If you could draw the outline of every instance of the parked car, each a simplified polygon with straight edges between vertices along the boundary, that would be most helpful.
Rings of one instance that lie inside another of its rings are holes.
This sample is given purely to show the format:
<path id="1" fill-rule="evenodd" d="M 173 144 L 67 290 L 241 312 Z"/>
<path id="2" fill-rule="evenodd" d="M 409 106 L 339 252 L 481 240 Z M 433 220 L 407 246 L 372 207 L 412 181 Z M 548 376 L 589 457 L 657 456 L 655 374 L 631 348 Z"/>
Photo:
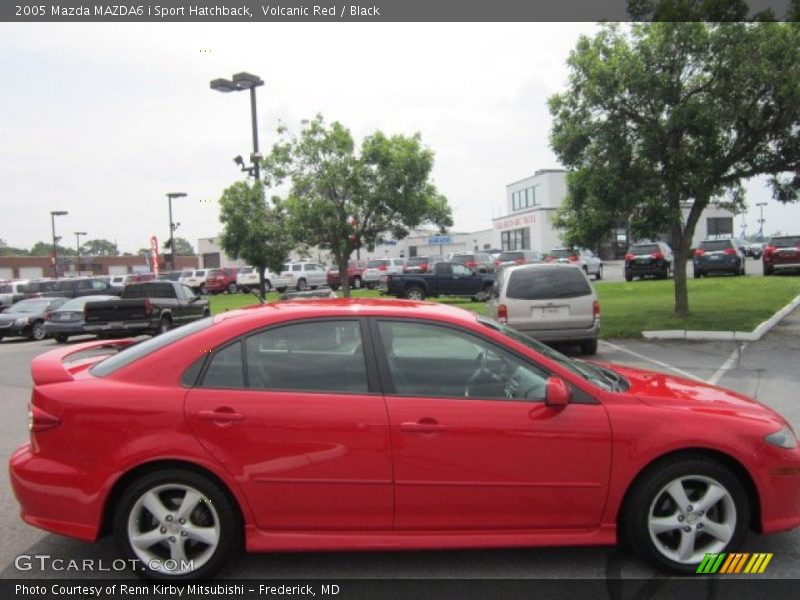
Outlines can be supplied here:
<path id="1" fill-rule="evenodd" d="M 25 287 L 25 291 L 24 293 L 25 299 L 32 298 L 38 298 L 45 297 L 50 292 L 55 290 L 59 284 L 60 280 L 51 278 L 37 278 L 29 281 Z"/>
<path id="2" fill-rule="evenodd" d="M 238 289 L 244 292 L 258 291 L 260 282 L 258 268 L 251 266 L 239 267 L 236 279 L 236 284 Z M 268 270 L 265 270 L 264 279 L 265 277 L 265 291 L 268 292 L 274 287 L 273 284 L 277 277 L 276 275 Z"/>
<path id="3" fill-rule="evenodd" d="M 277 291 L 282 293 L 289 289 L 295 289 L 298 291 L 304 291 L 308 289 L 315 289 L 321 286 L 327 285 L 327 273 L 325 267 L 318 263 L 305 261 L 284 264 L 280 273 L 274 280 L 273 284 Z"/>
<path id="4" fill-rule="evenodd" d="M 665 279 L 670 277 L 674 267 L 674 256 L 670 246 L 663 242 L 642 242 L 631 245 L 624 257 L 624 275 L 626 281 L 632 281 L 634 277 L 643 278 L 649 276 Z"/>
<path id="5" fill-rule="evenodd" d="M 45 313 L 44 330 L 47 337 L 53 337 L 58 343 L 66 343 L 70 336 L 89 334 L 85 329 L 84 312 L 85 305 L 89 302 L 98 302 L 119 300 L 118 296 L 110 295 L 105 296 L 84 296 L 71 299 L 57 307 Z"/>
<path id="6" fill-rule="evenodd" d="M 204 268 L 199 270 L 194 270 L 186 272 L 179 278 L 179 282 L 189 287 L 194 293 L 198 293 L 201 295 L 206 295 L 207 291 L 206 284 L 208 271 Z"/>
<path id="7" fill-rule="evenodd" d="M 401 258 L 380 258 L 370 260 L 362 274 L 363 283 L 369 288 L 377 287 L 381 282 L 383 277 L 387 275 L 392 275 L 401 274 L 405 264 L 405 260 Z"/>
<path id="8" fill-rule="evenodd" d="M 386 275 L 381 285 L 380 291 L 381 295 L 387 295 L 414 300 L 423 300 L 428 297 L 449 296 L 464 296 L 479 300 L 487 300 L 495 280 L 494 275 L 480 273 L 462 264 L 441 262 L 436 264 L 432 273 L 415 273 Z"/>
<path id="9" fill-rule="evenodd" d="M 162 334 L 174 328 L 202 318 L 210 314 L 208 301 L 194 294 L 193 290 L 180 282 L 154 281 L 127 285 L 123 291 L 121 298 L 112 301 L 87 303 L 84 308 L 84 331 L 100 336 L 109 337 L 121 335 Z"/>
<path id="10" fill-rule="evenodd" d="M 603 261 L 598 257 L 589 249 L 578 249 L 556 248 L 551 250 L 545 259 L 546 262 L 567 263 L 573 263 L 581 267 L 586 275 L 593 275 L 596 280 L 601 280 L 603 275 Z"/>
<path id="11" fill-rule="evenodd" d="M 159 274 L 156 278 L 157 280 L 166 281 L 179 282 L 181 277 L 184 275 L 184 271 L 168 271 Z"/>
<path id="12" fill-rule="evenodd" d="M 59 297 L 74 298 L 82 296 L 101 295 L 114 295 L 114 289 L 110 283 L 99 279 L 82 277 L 80 278 L 64 278 L 48 282 L 47 289 L 39 292 L 39 295 L 45 297 Z"/>
<path id="13" fill-rule="evenodd" d="M 367 261 L 355 259 L 348 261 L 347 270 L 347 274 L 349 286 L 353 289 L 359 289 L 363 287 L 363 272 L 367 266 Z M 338 267 L 335 266 L 328 270 L 326 276 L 328 285 L 335 291 L 341 286 L 341 279 Z"/>
<path id="14" fill-rule="evenodd" d="M 763 254 L 764 244 L 760 242 L 751 242 L 747 247 L 746 256 L 751 257 L 755 259 L 760 259 Z"/>
<path id="15" fill-rule="evenodd" d="M 543 256 L 538 252 L 530 250 L 514 250 L 512 251 L 504 251 L 497 256 L 494 261 L 494 266 L 495 272 L 505 267 L 525 264 L 534 264 L 544 262 Z"/>
<path id="16" fill-rule="evenodd" d="M 591 355 L 596 354 L 600 327 L 600 305 L 596 294 L 583 270 L 570 265 L 544 263 L 511 267 L 501 270 L 489 302 L 489 311 L 497 320 L 522 333 L 543 342 L 553 343 L 562 342 L 579 343 L 584 354 Z"/>
<path id="17" fill-rule="evenodd" d="M 693 259 L 694 277 L 700 278 L 711 273 L 727 273 L 737 275 L 746 275 L 745 257 L 733 239 L 715 239 L 713 240 L 703 240 L 700 245 L 695 251 Z"/>
<path id="18" fill-rule="evenodd" d="M 776 271 L 785 270 L 795 270 L 800 269 L 800 235 L 789 235 L 787 236 L 775 236 L 771 238 L 764 249 L 763 259 L 763 269 L 764 275 L 773 275 Z"/>
<path id="19" fill-rule="evenodd" d="M 47 336 L 44 326 L 45 316 L 48 311 L 56 309 L 69 299 L 61 298 L 44 297 L 42 298 L 32 298 L 19 301 L 0 314 L 0 340 L 6 337 L 26 337 L 31 340 L 44 340 Z"/>
<path id="20" fill-rule="evenodd" d="M 252 552 L 614 544 L 617 540 L 662 571 L 692 576 L 706 556 L 745 549 L 748 528 L 767 535 L 800 527 L 800 448 L 788 422 L 775 411 L 740 393 L 658 372 L 570 359 L 500 323 L 451 306 L 415 302 L 338 299 L 283 303 L 267 308 L 231 311 L 133 345 L 133 339 L 73 345 L 37 356 L 31 363 L 30 441 L 20 446 L 8 460 L 11 485 L 25 522 L 54 533 L 92 541 L 113 534 L 126 562 L 138 574 L 163 580 L 208 579 L 242 547 Z M 537 264 L 503 270 L 542 269 Z M 169 564 L 171 555 L 187 560 Z"/>
<path id="21" fill-rule="evenodd" d="M 207 292 L 212 294 L 225 292 L 232 293 L 237 293 L 237 282 L 238 268 L 235 267 L 231 268 L 224 268 L 212 269 L 208 270 L 205 285 Z"/>
<path id="22" fill-rule="evenodd" d="M 741 238 L 734 238 L 734 242 L 737 247 L 745 258 L 747 257 L 748 253 L 749 243 L 745 240 Z"/>
<path id="23" fill-rule="evenodd" d="M 15 303 L 25 298 L 26 292 L 26 286 L 29 280 L 13 280 L 0 283 L 0 313 Z"/>
<path id="24" fill-rule="evenodd" d="M 430 258 L 427 256 L 418 256 L 407 259 L 403 268 L 403 273 L 424 273 L 429 271 L 429 266 Z"/>
<path id="25" fill-rule="evenodd" d="M 450 261 L 455 264 L 462 264 L 479 273 L 485 274 L 494 272 L 494 262 L 492 258 L 488 253 L 480 252 L 456 252 L 451 256 Z"/>

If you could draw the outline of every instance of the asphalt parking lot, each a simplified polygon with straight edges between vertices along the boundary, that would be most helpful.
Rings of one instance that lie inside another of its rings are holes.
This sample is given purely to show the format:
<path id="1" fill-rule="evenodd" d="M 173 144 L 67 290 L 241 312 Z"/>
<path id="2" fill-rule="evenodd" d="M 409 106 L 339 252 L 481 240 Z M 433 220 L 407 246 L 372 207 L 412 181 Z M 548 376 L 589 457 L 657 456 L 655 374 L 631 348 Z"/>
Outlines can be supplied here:
<path id="1" fill-rule="evenodd" d="M 649 566 L 616 548 L 539 548 L 533 549 L 458 551 L 269 554 L 249 555 L 230 562 L 219 576 L 226 578 L 379 578 L 384 579 L 407 578 L 655 578 L 656 574 Z M 800 384 L 800 312 L 799 308 L 760 341 L 742 345 L 731 342 L 685 342 L 619 341 L 601 342 L 598 359 L 641 367 L 712 382 L 752 395 L 784 414 L 796 429 L 800 431 L 800 400 L 796 392 Z M 108 562 L 119 555 L 111 540 L 89 544 L 45 533 L 23 524 L 18 517 L 16 504 L 6 474 L 0 484 L 0 528 L 4 534 L 0 552 L 1 578 L 100 578 L 118 575 L 112 572 L 83 573 L 32 569 L 24 572 L 15 567 L 15 557 L 21 554 L 44 554 L 68 560 L 102 559 Z M 15 447 L 27 439 L 26 414 L 30 390 L 29 363 L 33 357 L 57 346 L 52 340 L 37 342 L 6 340 L 0 343 L 0 441 L 3 459 L 7 460 Z M 769 536 L 750 535 L 742 552 L 773 552 L 775 556 L 764 576 L 774 578 L 800 578 L 800 531 Z"/>

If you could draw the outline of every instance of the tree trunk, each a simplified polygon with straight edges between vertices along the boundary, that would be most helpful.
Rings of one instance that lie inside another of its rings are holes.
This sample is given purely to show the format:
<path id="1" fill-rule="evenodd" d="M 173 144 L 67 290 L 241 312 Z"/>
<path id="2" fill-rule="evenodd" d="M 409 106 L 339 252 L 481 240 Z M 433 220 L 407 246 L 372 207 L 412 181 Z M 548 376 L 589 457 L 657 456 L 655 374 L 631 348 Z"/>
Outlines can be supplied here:
<path id="1" fill-rule="evenodd" d="M 349 257 L 343 253 L 334 252 L 334 256 L 336 260 L 339 272 L 340 281 L 343 297 L 347 298 L 351 297 L 348 273 L 347 269 Z"/>
<path id="2" fill-rule="evenodd" d="M 265 300 L 266 295 L 265 284 L 265 266 L 257 266 L 259 275 L 259 295 L 262 300 Z"/>
<path id="3" fill-rule="evenodd" d="M 687 279 L 687 263 L 690 258 L 689 253 L 696 225 L 701 214 L 708 204 L 709 196 L 701 196 L 696 198 L 691 208 L 685 225 L 678 223 L 673 223 L 672 231 L 673 243 L 676 244 L 675 253 L 674 276 L 674 292 L 675 304 L 674 309 L 675 315 L 681 318 L 687 318 L 690 314 Z"/>

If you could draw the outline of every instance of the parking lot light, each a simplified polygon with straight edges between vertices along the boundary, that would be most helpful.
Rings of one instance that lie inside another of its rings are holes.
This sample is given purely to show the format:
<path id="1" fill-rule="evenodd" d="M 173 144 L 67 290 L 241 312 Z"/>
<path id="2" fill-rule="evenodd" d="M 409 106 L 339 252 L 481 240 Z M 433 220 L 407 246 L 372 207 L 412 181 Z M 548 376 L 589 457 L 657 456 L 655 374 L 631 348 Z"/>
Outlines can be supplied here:
<path id="1" fill-rule="evenodd" d="M 221 78 L 215 79 L 210 82 L 211 89 L 224 93 L 248 90 L 250 91 L 251 111 L 251 121 L 253 145 L 253 152 L 251 156 L 252 167 L 247 167 L 242 166 L 242 170 L 251 173 L 258 180 L 260 176 L 259 163 L 261 156 L 259 153 L 258 141 L 257 120 L 256 88 L 264 85 L 264 81 L 258 76 L 244 71 L 233 75 L 232 80 Z"/>
<path id="2" fill-rule="evenodd" d="M 175 271 L 175 259 L 174 236 L 174 232 L 177 226 L 173 223 L 172 208 L 172 202 L 173 198 L 187 197 L 187 194 L 182 192 L 173 192 L 171 193 L 167 193 L 169 208 L 169 236 L 170 258 L 171 270 Z"/>
<path id="3" fill-rule="evenodd" d="M 76 255 L 77 253 L 76 262 L 76 271 L 79 276 L 80 274 L 80 236 L 85 236 L 88 234 L 85 232 L 74 232 L 76 239 Z"/>
<path id="4" fill-rule="evenodd" d="M 53 251 L 52 256 L 53 264 L 54 278 L 58 279 L 58 268 L 57 243 L 58 239 L 55 232 L 55 217 L 68 215 L 68 211 L 51 211 L 51 223 L 52 229 L 53 247 Z"/>

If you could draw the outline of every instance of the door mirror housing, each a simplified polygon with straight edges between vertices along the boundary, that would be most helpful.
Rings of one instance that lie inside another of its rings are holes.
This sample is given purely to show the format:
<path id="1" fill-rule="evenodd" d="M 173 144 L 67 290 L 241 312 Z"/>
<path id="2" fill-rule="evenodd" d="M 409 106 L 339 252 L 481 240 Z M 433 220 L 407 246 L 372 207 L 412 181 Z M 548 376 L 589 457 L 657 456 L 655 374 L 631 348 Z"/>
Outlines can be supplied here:
<path id="1" fill-rule="evenodd" d="M 561 378 L 552 376 L 546 380 L 546 388 L 545 403 L 549 406 L 565 406 L 569 403 L 571 395 L 571 391 L 565 382 Z"/>

